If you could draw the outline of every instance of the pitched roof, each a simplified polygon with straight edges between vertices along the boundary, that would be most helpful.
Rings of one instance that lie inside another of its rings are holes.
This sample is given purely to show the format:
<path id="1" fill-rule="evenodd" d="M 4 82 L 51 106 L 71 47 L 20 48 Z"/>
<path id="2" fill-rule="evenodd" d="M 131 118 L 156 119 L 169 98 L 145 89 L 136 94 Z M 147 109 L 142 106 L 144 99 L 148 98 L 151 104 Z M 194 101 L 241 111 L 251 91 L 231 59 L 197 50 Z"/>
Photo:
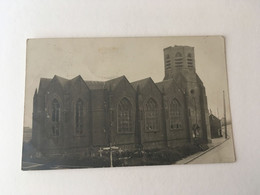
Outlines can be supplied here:
<path id="1" fill-rule="evenodd" d="M 50 83 L 52 79 L 45 78 L 41 78 L 40 81 L 38 93 L 42 93 L 46 90 Z"/>
<path id="2" fill-rule="evenodd" d="M 41 78 L 40 80 L 40 84 L 38 92 L 40 93 L 45 91 L 47 89 L 51 82 L 53 82 L 55 79 L 57 83 L 58 82 L 63 89 L 63 90 L 67 90 L 69 89 L 71 85 L 71 81 L 74 80 L 74 81 L 77 80 L 79 76 L 74 78 L 75 79 L 69 80 L 59 76 L 55 75 L 52 79 L 46 78 Z"/>
<path id="3" fill-rule="evenodd" d="M 163 91 L 163 90 L 168 88 L 172 85 L 173 81 L 173 79 L 167 79 L 169 80 L 164 80 L 160 82 L 156 83 L 156 84 L 161 91 Z"/>
<path id="4" fill-rule="evenodd" d="M 133 82 L 131 84 L 136 91 L 137 89 L 138 85 L 140 89 L 144 88 L 149 81 L 151 81 L 153 80 L 149 77 L 147 78 Z"/>
<path id="5" fill-rule="evenodd" d="M 69 89 L 70 88 L 71 89 L 77 81 L 84 83 L 85 87 L 89 89 L 90 89 L 89 86 L 87 86 L 86 82 L 85 82 L 81 76 L 82 75 L 79 75 L 74 78 L 70 80 L 69 81 L 67 84 Z"/>
<path id="6" fill-rule="evenodd" d="M 67 85 L 69 81 L 69 80 L 59 76 L 55 75 L 53 79 L 55 79 L 56 78 L 59 83 L 60 83 L 63 88 L 64 89 L 66 89 L 64 88 L 68 86 Z"/>
<path id="7" fill-rule="evenodd" d="M 164 80 L 160 82 L 156 83 L 156 84 L 160 90 L 161 92 L 166 89 L 167 89 L 173 85 L 175 85 L 177 89 L 181 89 L 179 90 L 183 91 L 181 88 L 173 78 L 165 80 Z"/>
<path id="8" fill-rule="evenodd" d="M 123 79 L 125 79 L 125 76 L 123 76 L 110 80 L 106 81 L 105 84 L 105 88 L 109 89 L 114 90 Z"/>
<path id="9" fill-rule="evenodd" d="M 74 79 L 69 80 L 72 84 L 76 82 L 78 79 L 82 79 L 83 78 L 79 75 L 73 78 Z"/>
<path id="10" fill-rule="evenodd" d="M 85 81 L 86 85 L 90 88 L 89 89 L 93 90 L 98 89 L 103 89 L 105 85 L 105 82 L 101 81 Z"/>
<path id="11" fill-rule="evenodd" d="M 128 80 L 123 76 L 106 81 L 84 81 L 80 75 L 70 80 L 64 78 L 56 75 L 51 79 L 45 78 L 41 78 L 40 81 L 39 91 L 44 91 L 49 85 L 53 80 L 56 80 L 61 86 L 64 90 L 69 90 L 73 84 L 74 83 L 79 79 L 82 79 L 83 82 L 85 82 L 86 86 L 90 89 L 92 90 L 101 89 L 107 88 L 108 89 L 114 90 L 123 79 L 124 79 Z"/>
<path id="12" fill-rule="evenodd" d="M 42 88 L 42 89 L 46 89 L 51 81 L 52 79 L 45 78 L 41 78 L 40 81 L 39 89 Z"/>

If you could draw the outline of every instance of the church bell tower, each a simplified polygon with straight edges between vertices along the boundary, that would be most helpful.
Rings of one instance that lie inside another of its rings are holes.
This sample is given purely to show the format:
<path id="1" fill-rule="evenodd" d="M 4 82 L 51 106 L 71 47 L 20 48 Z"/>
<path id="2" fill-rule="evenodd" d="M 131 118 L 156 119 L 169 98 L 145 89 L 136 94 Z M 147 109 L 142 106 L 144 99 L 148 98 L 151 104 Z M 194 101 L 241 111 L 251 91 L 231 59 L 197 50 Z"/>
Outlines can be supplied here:
<path id="1" fill-rule="evenodd" d="M 195 62 L 194 51 L 194 47 L 184 46 L 176 46 L 172 47 L 169 47 L 164 49 L 164 56 L 165 72 L 165 76 L 164 80 L 166 80 L 174 77 L 175 74 L 179 72 L 195 72 Z"/>
<path id="2" fill-rule="evenodd" d="M 195 62 L 194 47 L 184 46 L 176 46 L 172 47 L 168 47 L 164 49 L 164 59 L 165 75 L 164 80 L 172 79 L 173 78 L 185 92 L 185 96 L 188 114 L 188 118 L 191 136 L 195 140 L 203 140 L 207 142 L 210 141 L 210 132 L 208 119 L 207 100 L 204 86 L 202 82 L 196 72 Z"/>

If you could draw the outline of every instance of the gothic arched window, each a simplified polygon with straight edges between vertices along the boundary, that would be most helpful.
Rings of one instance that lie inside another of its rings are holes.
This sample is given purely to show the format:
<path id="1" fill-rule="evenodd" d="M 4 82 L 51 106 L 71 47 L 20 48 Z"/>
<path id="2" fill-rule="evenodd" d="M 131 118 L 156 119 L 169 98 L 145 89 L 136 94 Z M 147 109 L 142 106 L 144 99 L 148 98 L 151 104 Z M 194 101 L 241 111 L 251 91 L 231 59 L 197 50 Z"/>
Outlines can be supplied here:
<path id="1" fill-rule="evenodd" d="M 117 112 L 118 126 L 118 132 L 121 133 L 127 133 L 132 132 L 132 106 L 128 99 L 126 98 L 122 98 L 118 105 Z"/>
<path id="2" fill-rule="evenodd" d="M 60 105 L 58 101 L 56 100 L 58 99 L 54 99 L 52 102 L 52 135 L 55 136 L 59 136 L 60 134 L 60 124 L 59 126 L 60 120 Z"/>
<path id="3" fill-rule="evenodd" d="M 179 52 L 177 52 L 175 56 L 175 66 L 179 67 L 182 66 L 183 62 L 182 54 Z"/>
<path id="4" fill-rule="evenodd" d="M 170 104 L 169 111 L 170 125 L 170 129 L 172 130 L 177 129 L 181 129 L 182 127 L 181 111 L 181 107 L 179 103 L 176 99 L 173 99 Z"/>
<path id="5" fill-rule="evenodd" d="M 187 62 L 188 66 L 193 66 L 193 61 L 191 53 L 188 53 L 187 58 Z"/>
<path id="6" fill-rule="evenodd" d="M 83 133 L 83 101 L 80 99 L 79 98 L 76 104 L 76 121 L 75 119 L 76 125 L 76 134 L 80 135 L 81 134 Z"/>
<path id="7" fill-rule="evenodd" d="M 151 98 L 147 101 L 145 109 L 145 130 L 150 131 L 154 131 L 158 130 L 159 125 L 158 124 L 158 107 L 156 101 Z"/>

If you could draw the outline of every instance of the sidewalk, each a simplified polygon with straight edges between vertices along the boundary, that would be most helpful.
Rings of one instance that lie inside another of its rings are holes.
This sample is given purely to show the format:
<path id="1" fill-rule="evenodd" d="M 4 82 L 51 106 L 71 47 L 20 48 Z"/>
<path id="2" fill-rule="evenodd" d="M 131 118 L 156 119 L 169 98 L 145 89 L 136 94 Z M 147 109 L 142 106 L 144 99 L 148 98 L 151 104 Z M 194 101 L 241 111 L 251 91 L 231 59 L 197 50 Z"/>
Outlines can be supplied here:
<path id="1" fill-rule="evenodd" d="M 175 164 L 187 164 L 192 161 L 206 153 L 222 144 L 229 139 L 229 135 L 227 139 L 224 138 L 224 136 L 220 138 L 218 138 L 212 139 L 212 143 L 209 143 L 208 146 L 210 148 L 205 151 L 199 152 L 190 156 L 187 157 L 181 160 L 176 162 Z"/>

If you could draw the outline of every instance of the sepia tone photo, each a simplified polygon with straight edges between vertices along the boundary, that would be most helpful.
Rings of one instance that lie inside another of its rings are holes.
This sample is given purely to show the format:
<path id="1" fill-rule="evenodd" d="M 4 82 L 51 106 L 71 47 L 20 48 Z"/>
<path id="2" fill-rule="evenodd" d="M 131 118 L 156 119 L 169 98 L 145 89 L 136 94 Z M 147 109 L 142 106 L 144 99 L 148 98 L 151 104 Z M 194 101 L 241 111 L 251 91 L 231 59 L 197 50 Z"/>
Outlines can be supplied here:
<path id="1" fill-rule="evenodd" d="M 226 163 L 235 161 L 230 108 L 225 50 L 225 39 L 221 36 L 201 36 L 196 37 L 153 37 L 131 38 L 79 38 L 27 39 L 26 76 L 23 140 L 22 170 L 37 170 L 75 168 L 117 167 L 128 166 L 165 165 L 211 163 Z"/>

